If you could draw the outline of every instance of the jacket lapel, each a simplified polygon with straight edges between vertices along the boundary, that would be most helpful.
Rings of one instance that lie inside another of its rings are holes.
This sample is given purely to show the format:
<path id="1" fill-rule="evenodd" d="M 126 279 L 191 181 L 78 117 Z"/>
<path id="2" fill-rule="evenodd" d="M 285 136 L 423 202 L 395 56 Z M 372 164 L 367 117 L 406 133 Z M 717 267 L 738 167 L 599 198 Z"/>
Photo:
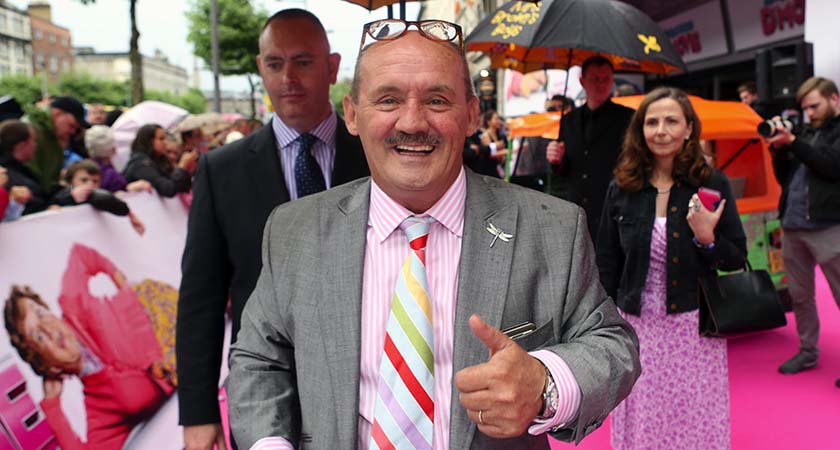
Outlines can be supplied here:
<path id="1" fill-rule="evenodd" d="M 262 204 L 273 207 L 290 200 L 278 153 L 277 146 L 271 122 L 257 131 L 253 143 L 248 147 L 249 153 L 247 173 L 254 174 L 250 177 L 253 187 L 252 195 Z"/>
<path id="2" fill-rule="evenodd" d="M 454 384 L 454 374 L 463 368 L 486 362 L 490 354 L 483 343 L 474 337 L 468 323 L 469 317 L 475 313 L 490 325 L 499 329 L 504 309 L 514 247 L 516 243 L 516 229 L 518 210 L 516 204 L 502 204 L 495 196 L 492 189 L 484 179 L 467 170 L 467 192 L 464 230 L 461 253 L 454 331 L 452 402 L 450 413 L 450 448 L 468 449 L 476 429 L 458 400 L 458 391 Z M 514 236 L 507 243 L 499 239 L 490 247 L 494 236 L 486 229 L 491 223 L 499 229 Z"/>
<path id="3" fill-rule="evenodd" d="M 334 187 L 370 174 L 368 168 L 365 157 L 359 138 L 350 134 L 347 130 L 344 120 L 340 115 L 337 119 L 335 143 L 336 149 L 332 175 L 332 181 L 331 186 Z"/>
<path id="4" fill-rule="evenodd" d="M 357 441 L 360 356 L 360 332 L 363 274 L 370 192 L 370 181 L 365 181 L 336 204 L 323 205 L 320 223 L 321 236 L 324 240 L 322 247 L 322 257 L 328 270 L 323 275 L 323 304 L 320 310 L 320 320 L 323 338 L 329 363 L 329 370 L 335 406 L 330 413 L 335 414 L 337 439 L 336 448 L 356 448 Z"/>

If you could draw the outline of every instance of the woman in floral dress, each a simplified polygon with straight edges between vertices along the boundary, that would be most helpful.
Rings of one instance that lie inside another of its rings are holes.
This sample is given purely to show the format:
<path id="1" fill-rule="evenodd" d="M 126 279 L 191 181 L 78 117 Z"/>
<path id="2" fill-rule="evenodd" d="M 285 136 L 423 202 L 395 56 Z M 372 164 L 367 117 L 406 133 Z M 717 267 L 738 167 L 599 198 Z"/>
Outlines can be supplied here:
<path id="1" fill-rule="evenodd" d="M 743 266 L 746 253 L 746 240 L 729 183 L 725 175 L 706 164 L 700 149 L 699 138 L 701 125 L 685 93 L 677 89 L 662 87 L 646 96 L 631 121 L 613 180 L 607 194 L 598 235 L 597 255 L 602 284 L 639 335 L 642 374 L 629 397 L 612 414 L 612 445 L 615 450 L 646 449 L 725 450 L 730 448 L 729 394 L 726 340 L 700 337 L 698 330 L 697 278 L 714 276 L 717 269 L 734 270 Z M 711 209 L 704 208 L 697 195 L 698 188 L 705 186 L 721 192 L 721 201 Z"/>

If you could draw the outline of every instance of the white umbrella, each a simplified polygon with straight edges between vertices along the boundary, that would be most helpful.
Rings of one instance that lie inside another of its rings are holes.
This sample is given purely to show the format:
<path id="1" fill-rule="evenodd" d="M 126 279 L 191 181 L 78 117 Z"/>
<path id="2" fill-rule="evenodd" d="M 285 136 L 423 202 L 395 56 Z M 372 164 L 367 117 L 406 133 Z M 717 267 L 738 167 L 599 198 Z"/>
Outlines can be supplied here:
<path id="1" fill-rule="evenodd" d="M 130 147 L 140 127 L 147 124 L 157 124 L 167 129 L 189 114 L 186 110 L 171 104 L 157 101 L 145 101 L 136 105 L 121 115 L 111 128 L 114 134 L 117 151 L 112 161 L 115 168 L 121 171 L 128 161 L 130 154 Z"/>

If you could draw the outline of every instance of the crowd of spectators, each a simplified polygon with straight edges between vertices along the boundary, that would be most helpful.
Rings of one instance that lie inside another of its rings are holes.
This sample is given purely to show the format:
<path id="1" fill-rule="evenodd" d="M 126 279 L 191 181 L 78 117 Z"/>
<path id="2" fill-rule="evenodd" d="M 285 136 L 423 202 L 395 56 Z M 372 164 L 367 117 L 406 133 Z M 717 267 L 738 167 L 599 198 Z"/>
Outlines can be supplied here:
<path id="1" fill-rule="evenodd" d="M 128 210 L 126 203 L 118 198 L 129 192 L 154 192 L 166 198 L 189 192 L 199 155 L 210 150 L 201 128 L 181 131 L 177 136 L 156 124 L 146 124 L 139 129 L 132 143 L 129 161 L 124 168 L 116 168 L 113 161 L 117 151 L 112 126 L 121 112 L 118 108 L 107 112 L 101 104 L 84 105 L 73 97 L 63 96 L 50 99 L 39 106 L 28 107 L 0 123 L 0 220 L 7 222 L 51 208 L 88 204 L 97 209 L 129 218 L 132 225 L 141 235 L 144 228 L 142 220 Z M 240 118 L 230 127 L 211 137 L 217 142 L 225 142 L 228 135 L 231 142 L 251 133 L 261 122 Z"/>

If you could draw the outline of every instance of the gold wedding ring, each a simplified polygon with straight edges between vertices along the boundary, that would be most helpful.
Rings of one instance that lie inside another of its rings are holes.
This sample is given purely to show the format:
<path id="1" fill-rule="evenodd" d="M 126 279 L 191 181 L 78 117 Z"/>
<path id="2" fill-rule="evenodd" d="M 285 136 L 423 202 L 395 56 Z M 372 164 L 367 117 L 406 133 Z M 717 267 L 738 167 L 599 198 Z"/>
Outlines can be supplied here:
<path id="1" fill-rule="evenodd" d="M 483 411 L 481 410 L 479 410 L 478 415 L 479 424 L 483 425 L 484 424 L 483 417 L 482 418 Z"/>

